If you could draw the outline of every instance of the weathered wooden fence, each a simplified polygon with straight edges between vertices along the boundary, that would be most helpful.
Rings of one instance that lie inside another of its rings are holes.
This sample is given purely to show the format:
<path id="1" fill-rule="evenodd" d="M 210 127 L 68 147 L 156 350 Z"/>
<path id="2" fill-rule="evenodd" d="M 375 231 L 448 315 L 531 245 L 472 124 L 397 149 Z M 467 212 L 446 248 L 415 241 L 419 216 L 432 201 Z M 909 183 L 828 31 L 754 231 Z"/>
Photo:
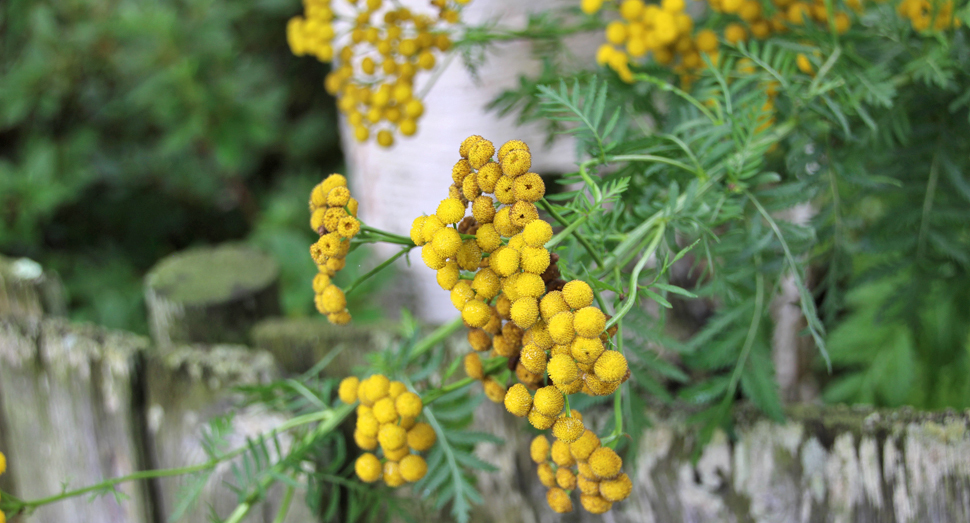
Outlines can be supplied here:
<path id="1" fill-rule="evenodd" d="M 338 329 L 316 321 L 271 318 L 260 321 L 250 335 L 259 349 L 236 345 L 173 343 L 164 348 L 146 338 L 89 325 L 75 325 L 59 317 L 58 283 L 31 262 L 0 259 L 0 446 L 10 458 L 2 487 L 30 500 L 147 468 L 182 466 L 203 461 L 199 434 L 209 418 L 235 409 L 232 385 L 263 382 L 285 371 L 298 373 L 341 344 L 354 346 L 336 359 L 335 372 L 346 373 L 364 349 L 387 344 L 390 334 L 381 329 Z M 530 433 L 498 405 L 485 404 L 478 413 L 480 427 L 505 439 L 503 445 L 482 445 L 480 456 L 501 470 L 478 477 L 486 503 L 475 511 L 474 521 L 531 522 L 564 521 L 675 522 L 951 522 L 970 521 L 970 437 L 967 413 L 921 413 L 905 409 L 887 412 L 841 407 L 792 406 L 788 423 L 775 425 L 744 409 L 738 413 L 736 441 L 719 433 L 694 464 L 690 458 L 697 442 L 677 411 L 642 412 L 654 423 L 641 437 L 637 463 L 625 466 L 634 479 L 633 496 L 604 518 L 582 512 L 560 517 L 549 510 L 527 453 Z M 162 523 L 179 501 L 178 479 L 120 485 L 125 501 L 109 496 L 68 500 L 38 509 L 29 522 L 107 522 Z M 225 487 L 228 469 L 219 469 L 207 485 L 198 510 L 186 513 L 184 521 L 205 521 L 209 506 L 224 517 L 235 504 L 237 496 Z M 239 443 L 280 423 L 280 416 L 258 411 L 241 411 L 233 419 Z M 264 507 L 246 520 L 272 522 L 279 496 L 272 495 Z M 313 521 L 313 517 L 301 503 L 295 503 L 287 521 Z M 252 295 L 236 285 L 230 300 L 252 300 Z M 259 294 L 269 280 L 259 278 L 252 291 Z"/>

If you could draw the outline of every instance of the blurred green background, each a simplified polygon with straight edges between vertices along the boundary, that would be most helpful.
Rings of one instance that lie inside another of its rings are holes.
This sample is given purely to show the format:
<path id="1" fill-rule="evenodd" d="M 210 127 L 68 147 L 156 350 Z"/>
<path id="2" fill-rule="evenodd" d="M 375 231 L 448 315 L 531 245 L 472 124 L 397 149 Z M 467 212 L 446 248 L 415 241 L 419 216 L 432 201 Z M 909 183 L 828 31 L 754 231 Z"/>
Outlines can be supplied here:
<path id="1" fill-rule="evenodd" d="M 293 317 L 313 313 L 310 281 L 316 270 L 306 251 L 315 236 L 309 229 L 306 204 L 311 187 L 326 174 L 342 169 L 334 105 L 321 86 L 327 67 L 311 58 L 295 58 L 286 47 L 285 21 L 303 8 L 294 0 L 178 0 L 167 2 L 136 0 L 3 0 L 0 7 L 0 254 L 29 257 L 60 273 L 66 284 L 72 318 L 147 333 L 141 283 L 144 273 L 163 256 L 194 245 L 231 240 L 246 240 L 272 253 L 282 265 L 284 310 Z"/>

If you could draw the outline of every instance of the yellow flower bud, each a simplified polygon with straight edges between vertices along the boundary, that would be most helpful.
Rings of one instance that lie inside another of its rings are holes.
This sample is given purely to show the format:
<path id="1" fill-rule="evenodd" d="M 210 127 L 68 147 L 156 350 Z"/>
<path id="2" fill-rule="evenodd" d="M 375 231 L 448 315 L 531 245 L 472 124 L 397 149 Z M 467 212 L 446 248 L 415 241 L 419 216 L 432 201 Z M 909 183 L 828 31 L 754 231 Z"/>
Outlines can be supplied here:
<path id="1" fill-rule="evenodd" d="M 407 431 L 407 446 L 418 452 L 422 452 L 431 448 L 436 441 L 436 433 L 429 424 L 421 422 L 416 424 Z"/>
<path id="2" fill-rule="evenodd" d="M 426 217 L 424 216 L 418 216 L 412 223 L 409 235 L 412 241 L 418 246 L 422 246 L 425 242 L 424 236 L 422 230 Z"/>
<path id="3" fill-rule="evenodd" d="M 396 410 L 402 417 L 415 418 L 420 415 L 423 405 L 421 398 L 413 392 L 407 391 L 399 395 L 395 401 L 395 406 Z"/>
<path id="4" fill-rule="evenodd" d="M 388 393 L 388 397 L 396 400 L 400 395 L 407 391 L 406 385 L 402 382 L 395 380 L 390 382 L 389 387 Z"/>
<path id="5" fill-rule="evenodd" d="M 511 207 L 503 207 L 497 211 L 493 219 L 493 225 L 496 231 L 503 236 L 507 237 L 511 237 L 519 233 L 521 229 L 512 223 L 511 211 Z"/>
<path id="6" fill-rule="evenodd" d="M 584 433 L 585 429 L 583 423 L 579 418 L 573 417 L 560 416 L 553 427 L 553 433 L 555 437 L 565 445 L 563 452 L 569 453 L 569 448 L 567 444 L 574 442 Z"/>
<path id="7" fill-rule="evenodd" d="M 500 163 L 503 173 L 507 176 L 514 178 L 524 175 L 531 167 L 531 153 L 525 149 L 515 149 L 508 152 L 500 161 Z"/>
<path id="8" fill-rule="evenodd" d="M 346 299 L 342 290 L 335 285 L 331 284 L 324 289 L 321 300 L 324 308 L 328 313 L 336 313 L 341 311 L 346 308 Z"/>
<path id="9" fill-rule="evenodd" d="M 521 298 L 526 296 L 536 298 L 542 296 L 545 292 L 545 283 L 539 275 L 527 272 L 520 273 L 516 279 L 515 286 L 516 292 Z"/>
<path id="10" fill-rule="evenodd" d="M 547 438 L 543 435 L 537 435 L 532 441 L 530 445 L 530 456 L 535 463 L 539 464 L 549 460 L 550 444 Z"/>
<path id="11" fill-rule="evenodd" d="M 600 357 L 604 350 L 603 342 L 598 338 L 590 338 L 576 337 L 573 341 L 570 347 L 571 356 L 579 363 L 592 364 Z"/>
<path id="12" fill-rule="evenodd" d="M 519 383 L 511 387 L 505 395 L 504 400 L 504 404 L 507 410 L 512 414 L 519 417 L 523 417 L 527 415 L 532 407 L 533 400 L 526 387 Z"/>
<path id="13" fill-rule="evenodd" d="M 483 383 L 483 388 L 486 395 L 493 403 L 503 403 L 504 399 L 506 396 L 506 388 L 489 376 Z"/>
<path id="14" fill-rule="evenodd" d="M 585 510 L 593 514 L 601 514 L 609 511 L 612 507 L 612 503 L 597 495 L 580 494 L 580 502 Z"/>
<path id="15" fill-rule="evenodd" d="M 516 200 L 531 202 L 535 202 L 541 199 L 545 193 L 545 186 L 541 177 L 535 173 L 526 173 L 515 179 L 513 187 L 513 193 Z"/>
<path id="16" fill-rule="evenodd" d="M 372 405 L 384 397 L 388 395 L 390 386 L 390 381 L 387 377 L 380 374 L 375 374 L 363 380 L 358 390 L 358 398 L 365 404 Z"/>
<path id="17" fill-rule="evenodd" d="M 479 380 L 484 379 L 483 369 L 481 359 L 477 353 L 473 352 L 466 355 L 463 361 L 465 371 L 467 376 Z"/>
<path id="18" fill-rule="evenodd" d="M 461 237 L 457 230 L 449 227 L 444 227 L 436 232 L 432 238 L 431 245 L 436 253 L 442 258 L 448 258 L 456 255 L 462 244 Z"/>
<path id="19" fill-rule="evenodd" d="M 427 472 L 427 465 L 425 461 L 420 455 L 410 454 L 400 461 L 400 469 L 402 477 L 407 481 L 412 483 L 418 481 L 424 477 Z"/>
<path id="20" fill-rule="evenodd" d="M 530 247 L 526 246 L 521 249 L 521 259 L 520 263 L 523 270 L 526 272 L 538 275 L 543 274 L 549 266 L 551 260 L 549 251 L 542 247 Z M 540 220 L 535 220 L 531 223 L 537 222 L 544 223 Z"/>
<path id="21" fill-rule="evenodd" d="M 455 224 L 461 221 L 465 213 L 465 206 L 461 201 L 449 198 L 448 199 L 442 200 L 437 209 L 436 216 L 444 224 Z"/>
<path id="22" fill-rule="evenodd" d="M 591 431 L 586 429 L 578 439 L 570 443 L 570 452 L 577 461 L 586 461 L 590 456 L 601 444 L 599 438 Z"/>
<path id="23" fill-rule="evenodd" d="M 472 215 L 479 224 L 486 224 L 491 223 L 496 213 L 494 205 L 494 202 L 491 197 L 483 195 L 474 199 L 472 206 Z"/>
<path id="24" fill-rule="evenodd" d="M 571 499 L 567 493 L 562 488 L 554 487 L 547 490 L 547 502 L 552 510 L 557 513 L 566 513 L 571 512 L 573 508 Z M 556 474 L 556 480 L 558 485 L 561 472 L 571 475 L 572 473 L 565 469 L 560 469 Z M 573 476 L 573 483 L 575 483 L 575 476 Z"/>
<path id="25" fill-rule="evenodd" d="M 504 175 L 497 179 L 494 188 L 494 193 L 498 201 L 503 204 L 508 205 L 514 204 L 516 200 L 514 190 L 515 182 L 513 178 Z"/>
<path id="26" fill-rule="evenodd" d="M 467 338 L 473 350 L 479 352 L 483 352 L 491 348 L 492 344 L 492 339 L 484 330 L 478 329 L 469 329 Z"/>
<path id="27" fill-rule="evenodd" d="M 492 143 L 488 140 L 484 139 L 480 139 L 471 146 L 468 151 L 468 160 L 473 169 L 480 169 L 487 163 L 490 161 L 495 153 L 495 149 Z"/>
<path id="28" fill-rule="evenodd" d="M 527 144 L 520 140 L 513 139 L 508 141 L 499 148 L 497 155 L 497 157 L 500 162 L 504 160 L 505 156 L 510 152 L 514 150 L 523 150 L 528 152 L 530 150 Z"/>
<path id="29" fill-rule="evenodd" d="M 388 460 L 383 465 L 383 478 L 387 486 L 394 488 L 401 486 L 406 482 L 401 474 L 399 463 L 395 460 Z"/>
<path id="30" fill-rule="evenodd" d="M 371 483 L 380 479 L 382 472 L 382 466 L 379 459 L 373 454 L 368 452 L 360 456 L 355 463 L 355 471 L 358 477 L 364 482 Z"/>
<path id="31" fill-rule="evenodd" d="M 482 258 L 482 250 L 478 245 L 476 240 L 472 239 L 463 240 L 457 252 L 457 261 L 460 268 L 467 271 L 474 271 L 478 269 Z"/>
<path id="32" fill-rule="evenodd" d="M 477 177 L 477 182 L 481 190 L 486 193 L 493 193 L 499 180 L 502 176 L 502 171 L 500 165 L 494 162 L 488 162 L 478 170 Z"/>
<path id="33" fill-rule="evenodd" d="M 589 476 L 584 474 L 584 469 L 589 469 L 589 464 L 580 462 L 578 466 L 580 474 L 577 477 L 577 487 L 583 495 L 597 496 L 599 493 L 599 481 L 595 477 L 590 470 L 585 470 L 585 472 L 589 472 Z"/>
<path id="34" fill-rule="evenodd" d="M 627 373 L 628 367 L 627 361 L 623 355 L 617 351 L 610 350 L 602 353 L 595 363 L 594 368 L 594 372 L 597 378 L 604 382 L 611 383 L 621 381 Z"/>
<path id="35" fill-rule="evenodd" d="M 569 385 L 578 379 L 578 367 L 570 355 L 562 354 L 557 354 L 550 357 L 546 368 L 550 378 L 555 385 Z"/>
<path id="36" fill-rule="evenodd" d="M 432 243 L 426 243 L 421 250 L 421 257 L 423 262 L 431 269 L 436 270 L 443 268 L 446 264 L 446 259 L 435 250 Z"/>
<path id="37" fill-rule="evenodd" d="M 476 242 L 483 252 L 492 253 L 501 245 L 501 237 L 500 235 L 492 223 L 486 223 L 478 228 L 476 235 Z"/>
<path id="38" fill-rule="evenodd" d="M 524 296 L 517 299 L 512 305 L 510 313 L 512 319 L 520 328 L 527 329 L 534 325 L 538 318 L 539 314 L 537 300 L 533 297 Z"/>
<path id="39" fill-rule="evenodd" d="M 386 450 L 395 450 L 405 446 L 407 439 L 407 433 L 404 428 L 392 423 L 385 423 L 380 426 L 379 432 L 377 437 L 379 445 Z"/>
<path id="40" fill-rule="evenodd" d="M 501 283 L 500 278 L 497 273 L 490 268 L 485 268 L 480 270 L 476 273 L 471 285 L 471 288 L 484 299 L 489 300 L 496 296 L 499 292 Z"/>
<path id="41" fill-rule="evenodd" d="M 451 260 L 446 262 L 445 266 L 438 270 L 436 275 L 437 283 L 445 290 L 450 290 L 457 284 L 460 279 L 460 273 L 457 262 Z"/>
<path id="42" fill-rule="evenodd" d="M 376 449 L 378 445 L 376 438 L 372 436 L 368 436 L 364 434 L 359 430 L 355 430 L 354 435 L 354 439 L 355 443 L 360 449 L 364 450 L 368 450 L 372 451 Z"/>
<path id="43" fill-rule="evenodd" d="M 489 320 L 492 312 L 491 307 L 482 301 L 474 299 L 468 300 L 462 309 L 462 318 L 469 326 L 477 328 L 483 327 Z"/>
<path id="44" fill-rule="evenodd" d="M 547 461 L 539 464 L 537 468 L 537 474 L 542 484 L 549 488 L 553 488 L 556 486 L 555 479 L 555 473 L 551 466 Z"/>
<path id="45" fill-rule="evenodd" d="M 398 413 L 396 409 L 394 400 L 388 396 L 381 399 L 374 403 L 372 411 L 379 423 L 384 424 L 398 421 Z"/>
<path id="46" fill-rule="evenodd" d="M 519 267 L 519 259 L 520 255 L 516 250 L 505 247 L 495 250 L 490 257 L 490 266 L 498 275 L 506 277 L 510 276 L 518 271 Z"/>
<path id="47" fill-rule="evenodd" d="M 608 501 L 614 502 L 623 501 L 628 497 L 632 490 L 632 482 L 627 474 L 623 473 L 613 479 L 602 481 L 599 486 L 599 495 Z"/>
<path id="48" fill-rule="evenodd" d="M 343 379 L 340 383 L 338 389 L 338 395 L 342 402 L 349 404 L 355 403 L 357 400 L 357 390 L 360 383 L 360 379 L 354 376 L 350 376 Z"/>
<path id="49" fill-rule="evenodd" d="M 564 398 L 561 392 L 553 386 L 546 386 L 537 390 L 533 402 L 533 406 L 538 413 L 550 417 L 554 417 L 559 415 L 563 408 L 564 404 Z"/>
<path id="50" fill-rule="evenodd" d="M 527 344 L 522 349 L 520 353 L 520 363 L 533 374 L 541 374 L 545 372 L 546 366 L 546 352 L 534 344 Z"/>
<path id="51" fill-rule="evenodd" d="M 562 311 L 548 320 L 548 327 L 549 333 L 553 340 L 557 344 L 567 345 L 572 342 L 575 336 L 574 325 L 574 316 L 572 312 L 566 311 Z"/>
<path id="52" fill-rule="evenodd" d="M 553 426 L 557 418 L 550 416 L 545 416 L 533 408 L 528 414 L 528 421 L 533 427 L 539 430 L 546 430 Z"/>
<path id="53" fill-rule="evenodd" d="M 531 202 L 519 200 L 514 203 L 510 211 L 510 218 L 513 225 L 519 228 L 525 227 L 529 223 L 534 220 L 538 219 L 538 211 L 535 205 Z"/>
<path id="54" fill-rule="evenodd" d="M 543 319 L 547 322 L 553 317 L 561 312 L 568 311 L 569 307 L 563 296 L 562 291 L 553 291 L 546 294 L 542 299 L 540 303 L 540 311 Z"/>
<path id="55" fill-rule="evenodd" d="M 612 478 L 618 475 L 622 466 L 622 459 L 618 456 L 614 450 L 607 447 L 599 447 L 592 452 L 588 460 L 588 462 L 592 470 L 599 478 L 603 479 Z"/>

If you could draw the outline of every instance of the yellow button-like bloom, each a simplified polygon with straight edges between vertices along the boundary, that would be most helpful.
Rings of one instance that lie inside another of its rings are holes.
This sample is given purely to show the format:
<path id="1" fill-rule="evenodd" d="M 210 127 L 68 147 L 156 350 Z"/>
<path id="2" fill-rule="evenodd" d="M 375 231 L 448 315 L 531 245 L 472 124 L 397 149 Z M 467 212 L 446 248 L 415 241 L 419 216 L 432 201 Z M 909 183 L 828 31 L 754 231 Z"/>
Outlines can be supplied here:
<path id="1" fill-rule="evenodd" d="M 532 409 L 533 399 L 524 385 L 517 383 L 511 387 L 505 395 L 504 400 L 504 404 L 508 412 L 518 417 L 523 417 L 529 414 L 531 407 Z"/>
<path id="2" fill-rule="evenodd" d="M 591 305 L 594 297 L 592 289 L 586 282 L 579 280 L 573 280 L 563 285 L 562 294 L 564 299 L 571 309 L 580 309 Z"/>
<path id="3" fill-rule="evenodd" d="M 599 447 L 589 456 L 588 461 L 592 470 L 599 478 L 603 479 L 612 478 L 618 475 L 622 466 L 622 459 L 618 456 L 614 450 L 607 447 Z"/>
<path id="4" fill-rule="evenodd" d="M 599 438 L 591 431 L 586 429 L 578 439 L 570 443 L 570 450 L 574 458 L 578 461 L 586 461 L 595 450 L 601 446 Z"/>
<path id="5" fill-rule="evenodd" d="M 338 396 L 343 403 L 351 404 L 357 401 L 357 391 L 360 381 L 358 377 L 350 376 L 343 379 L 340 383 L 338 389 Z"/>
<path id="6" fill-rule="evenodd" d="M 597 495 L 593 495 L 581 494 L 580 501 L 584 509 L 593 514 L 601 514 L 609 511 L 612 507 L 612 503 Z"/>
<path id="7" fill-rule="evenodd" d="M 400 416 L 405 417 L 415 418 L 420 415 L 423 405 L 421 398 L 413 392 L 408 391 L 400 394 L 395 401 L 395 407 Z"/>
<path id="8" fill-rule="evenodd" d="M 412 450 L 420 452 L 426 451 L 432 447 L 436 441 L 436 434 L 431 426 L 426 423 L 421 422 L 415 424 L 411 429 L 407 431 L 407 444 Z"/>
<path id="9" fill-rule="evenodd" d="M 355 463 L 355 471 L 357 475 L 362 481 L 370 483 L 376 481 L 381 478 L 382 472 L 382 466 L 379 459 L 373 454 L 368 452 L 360 456 Z"/>
<path id="10" fill-rule="evenodd" d="M 628 497 L 632 490 L 632 482 L 627 474 L 623 473 L 613 479 L 602 481 L 599 486 L 599 490 L 600 496 L 609 501 L 614 502 L 623 501 Z"/>
<path id="11" fill-rule="evenodd" d="M 374 403 L 372 411 L 379 423 L 384 424 L 398 421 L 399 416 L 395 406 L 395 400 L 389 396 L 384 398 L 383 398 Z"/>
<path id="12" fill-rule="evenodd" d="M 538 464 L 548 461 L 551 447 L 547 438 L 543 435 L 537 435 L 532 441 L 530 445 L 530 456 L 533 461 Z"/>
<path id="13" fill-rule="evenodd" d="M 468 300 L 462 309 L 462 318 L 469 326 L 479 328 L 485 326 L 488 322 L 492 313 L 491 307 L 482 301 L 475 299 Z"/>
<path id="14" fill-rule="evenodd" d="M 394 450 L 403 447 L 407 441 L 407 431 L 401 426 L 391 423 L 386 423 L 381 425 L 377 437 L 379 445 L 386 450 Z"/>
<path id="15" fill-rule="evenodd" d="M 601 354 L 594 366 L 594 371 L 597 378 L 602 381 L 610 383 L 622 380 L 625 376 L 628 370 L 628 365 L 625 357 L 619 351 L 610 350 Z"/>
<path id="16" fill-rule="evenodd" d="M 555 487 L 549 489 L 547 492 L 547 502 L 552 510 L 558 513 L 566 513 L 571 512 L 573 508 L 571 499 L 567 493 L 561 488 Z M 558 479 L 558 471 L 557 473 L 557 481 Z M 565 469 L 560 469 L 566 472 Z"/>
<path id="17" fill-rule="evenodd" d="M 420 455 L 410 454 L 402 459 L 400 462 L 400 468 L 402 477 L 407 481 L 412 483 L 418 481 L 424 477 L 427 472 L 427 465 L 425 461 Z"/>
<path id="18" fill-rule="evenodd" d="M 605 330 L 606 319 L 604 314 L 599 308 L 588 306 L 577 310 L 574 314 L 574 327 L 577 335 L 588 338 L 598 337 Z"/>

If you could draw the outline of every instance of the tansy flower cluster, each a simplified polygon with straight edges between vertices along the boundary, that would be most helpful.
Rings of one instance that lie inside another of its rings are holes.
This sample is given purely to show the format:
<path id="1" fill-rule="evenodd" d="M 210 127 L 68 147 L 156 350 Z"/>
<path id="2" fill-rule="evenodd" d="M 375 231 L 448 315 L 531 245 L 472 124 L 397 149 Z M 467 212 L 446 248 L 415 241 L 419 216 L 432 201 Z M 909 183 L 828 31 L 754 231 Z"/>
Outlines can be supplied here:
<path id="1" fill-rule="evenodd" d="M 961 26 L 961 21 L 954 17 L 953 0 L 942 0 L 934 2 L 933 0 L 904 0 L 897 5 L 897 13 L 902 17 L 910 20 L 913 28 L 918 31 L 924 31 L 931 28 L 938 30 L 944 30 Z"/>
<path id="2" fill-rule="evenodd" d="M 580 490 L 579 500 L 584 509 L 595 514 L 601 514 L 611 509 L 614 502 L 622 501 L 628 497 L 632 489 L 632 482 L 627 474 L 621 472 L 622 460 L 611 448 L 601 446 L 599 438 L 590 430 L 582 429 L 579 436 L 567 441 L 558 438 L 551 444 L 544 434 L 535 437 L 530 446 L 530 455 L 538 466 L 538 475 L 541 483 L 548 488 L 547 501 L 553 510 L 560 513 L 570 512 L 572 507 L 569 491 Z M 573 410 L 573 416 L 578 418 L 578 414 Z"/>
<path id="3" fill-rule="evenodd" d="M 541 176 L 531 172 L 531 154 L 527 144 L 513 139 L 497 149 L 491 142 L 477 135 L 465 139 L 459 148 L 460 159 L 453 168 L 449 197 L 440 203 L 435 214 L 414 219 L 410 234 L 427 266 L 437 271 L 438 285 L 451 292 L 451 299 L 469 328 L 468 339 L 473 351 L 464 358 L 465 371 L 469 376 L 482 381 L 487 397 L 501 403 L 514 415 L 527 418 L 536 429 L 551 430 L 557 441 L 567 444 L 579 439 L 586 430 L 577 411 L 564 412 L 567 395 L 580 392 L 590 395 L 612 394 L 629 376 L 627 361 L 620 352 L 605 348 L 611 334 L 605 328 L 608 317 L 594 304 L 593 288 L 579 280 L 567 282 L 559 278 L 558 257 L 545 248 L 553 233 L 551 225 L 540 218 L 535 203 L 546 194 Z M 507 360 L 518 381 L 510 388 L 484 372 L 480 354 L 488 351 Z M 581 498 L 582 505 L 592 512 L 600 513 L 610 508 L 612 501 L 594 494 Z M 558 487 L 550 493 L 550 505 L 557 509 L 572 509 L 567 492 Z M 615 473 L 587 478 L 614 477 L 620 472 Z M 472 216 L 465 216 L 470 205 Z"/>
<path id="4" fill-rule="evenodd" d="M 451 48 L 452 43 L 447 27 L 458 22 L 458 8 L 470 0 L 432 0 L 431 4 L 437 11 L 437 17 L 413 13 L 405 7 L 386 9 L 382 0 L 348 0 L 357 12 L 346 24 L 351 28 L 345 45 L 335 52 L 334 41 L 336 36 L 333 24 L 335 16 L 329 0 L 305 0 L 305 17 L 294 17 L 287 25 L 287 37 L 292 52 L 296 55 L 310 54 L 327 63 L 336 59 L 340 62 L 325 79 L 324 86 L 329 93 L 337 97 L 339 110 L 345 114 L 357 140 L 363 142 L 375 136 L 378 144 L 388 147 L 394 143 L 394 129 L 407 137 L 417 133 L 417 122 L 424 112 L 424 105 L 414 94 L 415 78 L 419 71 L 432 69 L 438 61 L 437 55 Z"/>
<path id="5" fill-rule="evenodd" d="M 684 84 L 689 85 L 699 71 L 706 66 L 701 54 L 707 54 L 712 63 L 718 63 L 721 38 L 731 45 L 753 38 L 762 39 L 814 21 L 827 26 L 830 17 L 823 1 L 772 0 L 771 15 L 767 14 L 761 0 L 708 0 L 712 10 L 730 17 L 720 34 L 707 28 L 695 31 L 692 18 L 684 12 L 685 0 L 662 0 L 659 5 L 648 4 L 641 0 L 621 0 L 616 6 L 622 19 L 608 23 L 605 33 L 607 43 L 602 45 L 597 53 L 597 63 L 611 67 L 625 82 L 632 82 L 631 62 L 646 57 L 649 52 L 657 63 L 670 66 L 680 75 Z M 838 33 L 845 33 L 851 27 L 851 19 L 847 11 L 835 10 L 831 17 Z M 590 15 L 604 8 L 604 0 L 582 0 L 581 8 Z M 861 11 L 861 0 L 848 0 L 847 6 Z M 800 70 L 808 62 L 807 57 L 799 61 Z"/>
<path id="6" fill-rule="evenodd" d="M 332 174 L 312 189 L 310 198 L 311 228 L 321 236 L 310 248 L 310 253 L 319 270 L 313 281 L 313 287 L 315 294 L 315 306 L 320 313 L 327 315 L 329 321 L 334 324 L 346 324 L 352 319 L 346 308 L 346 298 L 343 291 L 331 282 L 331 278 L 346 265 L 345 258 L 350 248 L 350 240 L 360 231 L 360 223 L 357 218 L 358 203 L 350 194 L 345 177 L 338 174 Z"/>
<path id="7" fill-rule="evenodd" d="M 396 487 L 421 480 L 427 472 L 427 463 L 418 453 L 429 450 L 436 441 L 436 435 L 431 425 L 416 421 L 423 409 L 422 399 L 413 392 L 408 391 L 402 382 L 389 380 L 386 376 L 375 374 L 361 381 L 356 377 L 348 377 L 341 381 L 338 390 L 338 396 L 345 404 L 352 404 L 359 401 L 354 439 L 358 447 L 366 451 L 355 461 L 355 472 L 361 480 L 370 483 L 382 479 L 389 487 Z M 380 456 L 374 453 L 380 447 Z"/>

